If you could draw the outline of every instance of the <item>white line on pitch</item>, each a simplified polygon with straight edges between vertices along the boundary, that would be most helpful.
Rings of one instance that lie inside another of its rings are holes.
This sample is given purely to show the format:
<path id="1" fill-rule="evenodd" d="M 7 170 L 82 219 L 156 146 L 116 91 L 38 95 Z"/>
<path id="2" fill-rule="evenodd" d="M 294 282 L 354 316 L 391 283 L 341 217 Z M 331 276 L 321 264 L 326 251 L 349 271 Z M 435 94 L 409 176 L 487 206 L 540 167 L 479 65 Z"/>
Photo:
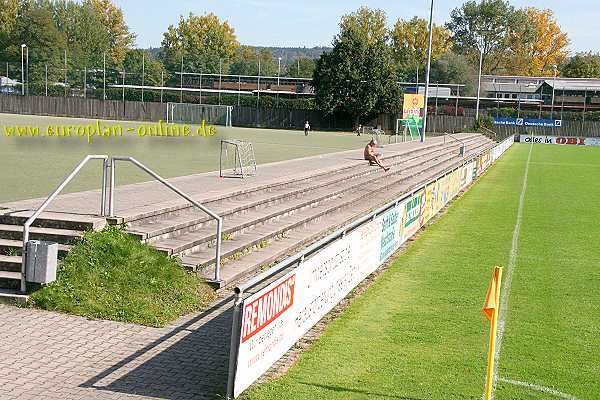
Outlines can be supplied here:
<path id="1" fill-rule="evenodd" d="M 514 385 L 526 387 L 533 390 L 540 392 L 547 393 L 555 396 L 559 398 L 570 400 L 577 400 L 576 397 L 559 391 L 554 389 L 534 384 L 515 380 L 502 378 L 498 377 L 497 381 L 508 383 Z"/>
<path id="2" fill-rule="evenodd" d="M 502 291 L 501 295 L 496 345 L 496 349 L 494 359 L 494 380 L 492 394 L 492 399 L 494 398 L 498 376 L 497 375 L 498 365 L 504 332 L 507 308 L 511 287 L 513 273 L 516 266 L 516 261 L 518 253 L 518 242 L 523 216 L 523 211 L 525 200 L 525 195 L 527 187 L 528 174 L 533 146 L 533 142 L 530 147 L 525 170 L 522 188 L 520 196 L 516 223 L 513 233 L 511 250 L 509 254 L 509 258 Z"/>

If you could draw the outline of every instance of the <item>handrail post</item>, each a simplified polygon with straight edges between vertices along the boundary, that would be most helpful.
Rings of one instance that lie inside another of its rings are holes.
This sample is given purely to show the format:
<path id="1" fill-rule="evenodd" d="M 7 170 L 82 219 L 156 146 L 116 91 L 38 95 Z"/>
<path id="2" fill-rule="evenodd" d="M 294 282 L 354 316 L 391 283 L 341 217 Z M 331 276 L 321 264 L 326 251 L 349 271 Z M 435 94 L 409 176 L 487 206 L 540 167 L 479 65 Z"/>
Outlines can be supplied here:
<path id="1" fill-rule="evenodd" d="M 105 155 L 87 155 L 70 173 L 46 199 L 38 209 L 28 218 L 23 227 L 23 234 L 21 272 L 21 282 L 20 286 L 21 292 L 26 292 L 26 274 L 27 252 L 27 243 L 29 240 L 30 228 L 33 223 L 66 186 L 79 172 L 87 163 L 90 159 L 103 159 L 105 163 L 109 156 Z M 106 191 L 102 190 L 103 200 Z"/>
<path id="2" fill-rule="evenodd" d="M 219 283 L 220 280 L 221 252 L 222 234 L 222 230 L 223 220 L 220 216 L 217 220 L 217 229 L 216 246 L 215 265 L 215 269 L 214 280 Z"/>
<path id="3" fill-rule="evenodd" d="M 100 216 L 105 216 L 106 214 L 106 202 L 107 186 L 106 188 L 107 180 L 107 169 L 108 161 L 106 158 L 104 161 L 103 159 L 102 172 L 102 178 L 101 199 L 101 207 Z"/>
<path id="4" fill-rule="evenodd" d="M 115 183 L 116 163 L 114 157 L 112 157 L 110 163 L 110 186 L 109 209 L 109 215 L 110 217 L 114 217 L 114 207 L 115 187 Z"/>

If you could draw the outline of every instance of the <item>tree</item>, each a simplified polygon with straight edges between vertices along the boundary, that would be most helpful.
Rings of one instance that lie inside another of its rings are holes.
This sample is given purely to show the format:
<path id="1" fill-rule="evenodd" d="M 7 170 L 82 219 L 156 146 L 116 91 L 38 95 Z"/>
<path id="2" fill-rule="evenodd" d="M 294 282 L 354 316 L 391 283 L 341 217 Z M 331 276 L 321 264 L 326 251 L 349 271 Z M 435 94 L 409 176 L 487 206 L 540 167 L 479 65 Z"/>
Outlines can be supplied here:
<path id="1" fill-rule="evenodd" d="M 523 40 L 532 35 L 532 29 L 527 24 L 527 17 L 524 11 L 516 9 L 504 0 L 482 0 L 479 4 L 474 1 L 468 1 L 451 12 L 451 20 L 447 25 L 453 35 L 454 47 L 456 52 L 466 55 L 474 62 L 478 62 L 480 50 L 483 52 L 483 70 L 487 73 L 493 73 L 497 72 L 507 65 L 505 62 L 515 41 Z"/>
<path id="2" fill-rule="evenodd" d="M 0 4 L 0 48 L 6 48 L 9 44 L 8 42 L 9 36 L 15 24 L 17 19 L 17 15 L 19 7 L 19 0 L 3 0 Z"/>
<path id="3" fill-rule="evenodd" d="M 561 70 L 562 76 L 573 78 L 600 78 L 600 55 L 589 52 L 587 53 L 579 53 L 570 59 L 567 63 L 562 66 Z"/>
<path id="4" fill-rule="evenodd" d="M 450 52 L 448 52 L 432 62 L 431 69 L 431 73 L 430 77 L 432 82 L 462 84 L 466 86 L 460 88 L 460 95 L 465 96 L 475 95 L 476 91 L 478 79 L 478 72 L 474 65 L 467 60 L 464 56 Z"/>
<path id="5" fill-rule="evenodd" d="M 560 27 L 556 21 L 552 10 L 541 10 L 531 7 L 525 10 L 529 26 L 533 28 L 533 40 L 528 41 L 523 38 L 515 42 L 516 45 L 513 51 L 514 55 L 510 64 L 509 72 L 515 74 L 539 76 L 551 76 L 554 72 L 554 67 L 563 64 L 566 60 L 568 56 L 567 47 L 569 43 L 568 35 L 561 31 Z"/>
<path id="6" fill-rule="evenodd" d="M 261 76 L 271 76 L 276 75 L 278 66 L 270 51 L 264 48 L 257 51 L 257 49 L 246 46 L 242 46 L 237 49 L 235 58 L 234 59 L 229 67 L 229 72 L 232 74 L 247 75 L 258 75 L 260 61 L 260 72 Z"/>
<path id="7" fill-rule="evenodd" d="M 191 14 L 186 18 L 181 16 L 178 26 L 170 25 L 164 35 L 162 43 L 163 49 L 163 60 L 168 69 L 179 70 L 181 66 L 181 58 L 184 58 L 184 68 L 189 71 L 194 71 L 206 73 L 218 73 L 222 62 L 223 72 L 228 71 L 229 64 L 233 61 L 239 44 L 237 40 L 233 29 L 226 20 L 221 22 L 215 14 L 210 13 L 200 16 Z"/>
<path id="8" fill-rule="evenodd" d="M 340 33 L 334 38 L 332 51 L 321 56 L 317 62 L 313 82 L 316 94 L 316 101 L 320 108 L 329 113 L 344 112 L 352 116 L 356 122 L 373 116 L 381 112 L 389 111 L 397 104 L 399 97 L 399 90 L 395 79 L 391 48 L 388 45 L 389 32 L 386 27 L 386 17 L 383 11 L 363 7 L 355 12 L 343 17 L 340 23 Z"/>
<path id="9" fill-rule="evenodd" d="M 111 0 L 87 0 L 84 5 L 89 4 L 95 10 L 108 37 L 111 56 L 114 63 L 119 64 L 123 61 L 127 53 L 133 46 L 135 39 L 135 35 L 129 31 L 129 29 L 124 20 L 123 12 L 120 8 L 113 4 Z"/>
<path id="10" fill-rule="evenodd" d="M 401 79 L 410 79 L 413 75 L 413 71 L 417 68 L 422 71 L 425 69 L 428 49 L 429 25 L 425 19 L 414 17 L 410 20 L 397 20 L 391 33 L 392 45 L 395 61 L 396 61 Z M 450 31 L 445 27 L 434 24 L 432 40 L 432 59 L 434 60 L 451 50 L 452 45 Z"/>
<path id="11" fill-rule="evenodd" d="M 305 57 L 299 57 L 299 58 L 290 62 L 286 65 L 284 75 L 289 77 L 308 78 L 312 78 L 315 68 L 316 63 L 314 59 L 309 58 Z"/>
<path id="12" fill-rule="evenodd" d="M 135 49 L 129 51 L 125 57 L 123 64 L 124 68 L 127 73 L 134 73 L 138 74 L 139 78 L 135 80 L 141 85 L 141 77 L 143 71 L 144 73 L 144 85 L 159 86 L 161 85 L 161 79 L 165 71 L 163 64 L 159 61 L 148 51 L 140 49 Z"/>
<path id="13" fill-rule="evenodd" d="M 59 64 L 60 56 L 67 45 L 66 36 L 58 30 L 53 20 L 52 15 L 49 10 L 42 8 L 35 7 L 30 9 L 24 10 L 17 20 L 8 38 L 8 45 L 5 50 L 5 56 L 10 59 L 20 59 L 21 55 L 21 43 L 27 44 L 29 56 L 31 61 L 38 65 L 48 64 L 50 68 L 50 80 L 58 76 L 58 68 L 52 68 Z M 41 69 L 31 68 L 28 71 L 30 81 L 39 81 L 42 73 Z"/>

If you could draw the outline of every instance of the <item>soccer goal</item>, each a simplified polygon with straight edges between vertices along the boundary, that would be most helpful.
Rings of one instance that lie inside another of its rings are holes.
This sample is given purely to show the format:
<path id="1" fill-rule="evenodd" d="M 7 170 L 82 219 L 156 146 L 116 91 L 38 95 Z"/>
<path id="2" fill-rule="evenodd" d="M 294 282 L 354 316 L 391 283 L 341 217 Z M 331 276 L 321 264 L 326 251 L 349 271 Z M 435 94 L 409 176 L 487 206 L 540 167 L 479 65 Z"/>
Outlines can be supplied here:
<path id="1" fill-rule="evenodd" d="M 417 121 L 413 119 L 396 119 L 395 139 L 396 143 L 399 135 L 402 135 L 402 142 L 417 140 L 420 138 L 420 130 Z"/>
<path id="2" fill-rule="evenodd" d="M 243 178 L 256 175 L 257 168 L 254 150 L 251 142 L 235 139 L 222 139 L 221 142 L 220 157 L 219 161 L 220 165 L 220 177 L 239 177 Z"/>
<path id="3" fill-rule="evenodd" d="M 186 103 L 172 103 L 167 103 L 166 122 L 171 123 L 201 124 L 203 120 L 208 124 L 221 125 L 232 127 L 232 114 L 233 106 L 219 105 L 213 105 Z"/>

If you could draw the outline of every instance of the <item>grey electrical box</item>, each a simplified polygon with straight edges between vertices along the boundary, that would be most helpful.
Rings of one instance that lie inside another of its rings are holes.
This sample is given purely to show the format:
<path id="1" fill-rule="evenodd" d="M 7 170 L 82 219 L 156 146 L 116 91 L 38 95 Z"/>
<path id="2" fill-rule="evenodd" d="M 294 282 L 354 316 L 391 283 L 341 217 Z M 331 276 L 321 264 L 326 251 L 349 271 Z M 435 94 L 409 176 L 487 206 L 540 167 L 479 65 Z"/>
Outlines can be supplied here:
<path id="1" fill-rule="evenodd" d="M 463 145 L 462 144 L 459 150 L 459 155 L 463 157 L 464 157 L 465 153 L 465 146 Z"/>
<path id="2" fill-rule="evenodd" d="M 34 240 L 27 241 L 26 252 L 26 279 L 28 282 L 41 283 L 50 283 L 56 280 L 56 273 L 58 250 L 58 245 L 57 243 Z"/>

